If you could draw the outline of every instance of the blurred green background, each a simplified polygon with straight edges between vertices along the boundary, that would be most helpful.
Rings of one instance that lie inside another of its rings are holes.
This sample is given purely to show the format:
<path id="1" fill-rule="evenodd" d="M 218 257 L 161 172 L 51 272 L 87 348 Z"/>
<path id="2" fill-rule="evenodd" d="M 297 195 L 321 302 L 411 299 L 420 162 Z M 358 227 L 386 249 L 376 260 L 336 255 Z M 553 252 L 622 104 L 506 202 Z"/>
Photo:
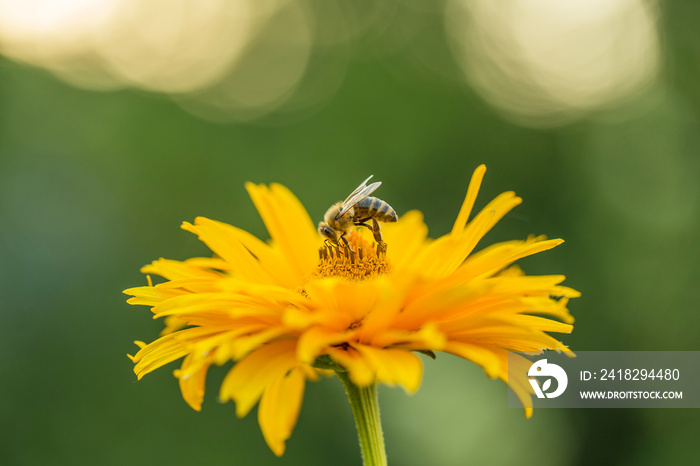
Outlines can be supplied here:
<path id="1" fill-rule="evenodd" d="M 489 167 L 477 206 L 512 188 L 525 202 L 498 224 L 481 246 L 534 233 L 565 238 L 565 245 L 520 263 L 529 274 L 563 273 L 584 296 L 569 305 L 577 320 L 573 334 L 561 337 L 574 350 L 699 350 L 700 208 L 700 47 L 698 2 L 608 1 L 355 1 L 187 1 L 75 0 L 62 2 L 1 0 L 0 9 L 0 287 L 1 302 L 0 461 L 3 465 L 302 464 L 361 464 L 351 413 L 338 379 L 308 384 L 301 415 L 284 457 L 278 459 L 266 448 L 254 413 L 237 420 L 232 404 L 219 405 L 215 396 L 225 368 L 211 370 L 201 414 L 185 405 L 169 366 L 137 382 L 126 354 L 135 352 L 134 340 L 154 340 L 161 328 L 145 307 L 129 307 L 121 290 L 146 283 L 138 268 L 159 256 L 178 260 L 210 252 L 178 225 L 202 214 L 268 237 L 243 187 L 245 181 L 282 183 L 296 193 L 315 220 L 371 173 L 383 183 L 380 196 L 400 212 L 423 210 L 433 238 L 449 231 L 476 165 Z M 696 463 L 700 419 L 696 410 L 539 410 L 527 421 L 519 409 L 507 409 L 507 388 L 468 362 L 441 354 L 436 361 L 426 360 L 422 389 L 410 398 L 400 389 L 381 388 L 380 399 L 390 464 L 650 465 Z"/>

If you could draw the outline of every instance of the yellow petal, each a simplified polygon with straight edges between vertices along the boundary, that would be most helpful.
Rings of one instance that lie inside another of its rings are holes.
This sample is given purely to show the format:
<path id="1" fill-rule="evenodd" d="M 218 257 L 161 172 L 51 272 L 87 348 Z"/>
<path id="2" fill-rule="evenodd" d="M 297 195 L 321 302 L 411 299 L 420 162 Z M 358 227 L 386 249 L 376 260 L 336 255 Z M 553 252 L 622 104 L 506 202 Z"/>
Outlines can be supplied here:
<path id="1" fill-rule="evenodd" d="M 490 276 L 500 271 L 517 260 L 541 252 L 551 249 L 562 243 L 562 239 L 544 240 L 543 236 L 530 238 L 526 241 L 512 241 L 496 244 L 486 248 L 479 252 L 469 257 L 459 269 L 453 274 L 452 278 L 457 282 L 465 282 L 483 276 Z"/>
<path id="2" fill-rule="evenodd" d="M 501 294 L 510 294 L 528 297 L 535 296 L 557 296 L 578 297 L 581 293 L 566 287 L 558 287 L 557 285 L 565 280 L 565 276 L 561 275 L 521 276 L 506 276 L 498 274 L 498 276 L 488 279 L 493 285 L 490 292 Z"/>
<path id="3" fill-rule="evenodd" d="M 489 285 L 483 282 L 478 282 L 459 287 L 446 287 L 436 286 L 433 291 L 428 287 L 420 294 L 407 303 L 401 313 L 396 320 L 395 325 L 404 328 L 417 328 L 429 322 L 440 321 L 462 309 L 471 309 L 471 305 L 488 291 Z"/>
<path id="4" fill-rule="evenodd" d="M 406 296 L 416 285 L 416 277 L 411 274 L 396 274 L 390 277 L 380 276 L 373 280 L 375 287 L 374 293 L 376 297 L 372 309 L 368 310 L 362 321 L 362 325 L 358 327 L 357 336 L 359 342 L 379 347 L 390 345 L 388 343 L 375 343 L 374 340 L 385 334 L 387 330 L 397 329 L 403 332 L 407 329 L 396 324 L 406 305 Z"/>
<path id="5" fill-rule="evenodd" d="M 301 283 L 298 278 L 294 274 L 278 248 L 272 247 L 246 231 L 230 225 L 226 225 L 227 230 L 248 250 L 256 257 L 265 271 L 279 284 L 292 289 Z"/>
<path id="6" fill-rule="evenodd" d="M 327 354 L 336 362 L 346 369 L 352 382 L 356 385 L 362 387 L 368 386 L 375 382 L 376 375 L 375 372 L 368 362 L 357 350 L 352 347 L 332 347 L 328 349 Z"/>
<path id="7" fill-rule="evenodd" d="M 304 332 L 299 339 L 298 350 L 298 358 L 301 362 L 312 364 L 316 357 L 323 353 L 328 346 L 339 344 L 347 340 L 350 335 L 346 332 L 342 332 L 320 327 L 314 327 Z"/>
<path id="8" fill-rule="evenodd" d="M 184 328 L 187 324 L 187 322 L 182 320 L 176 316 L 169 316 L 164 319 L 165 326 L 161 332 L 160 331 L 160 336 L 164 336 L 175 332 Z"/>
<path id="9" fill-rule="evenodd" d="M 187 354 L 187 350 L 182 343 L 175 339 L 176 333 L 162 337 L 151 343 L 145 346 L 134 356 L 133 360 L 136 364 L 134 370 L 139 380 L 145 375 L 154 370 L 180 358 Z"/>
<path id="10" fill-rule="evenodd" d="M 373 383 L 381 382 L 391 385 L 399 384 L 410 393 L 414 392 L 419 388 L 422 376 L 422 363 L 419 357 L 410 351 L 395 349 L 378 349 L 363 345 L 356 345 L 357 349 L 352 347 L 342 348 L 332 348 L 328 349 L 328 355 L 346 369 L 353 383 L 361 387 L 369 386 Z"/>
<path id="11" fill-rule="evenodd" d="M 216 257 L 196 257 L 185 260 L 184 263 L 187 265 L 201 270 L 210 271 L 222 271 L 226 272 L 231 270 L 231 266 L 227 262 L 220 258 Z"/>
<path id="12" fill-rule="evenodd" d="M 525 315 L 515 315 L 513 316 L 502 316 L 503 319 L 516 325 L 538 330 L 544 332 L 567 333 L 571 333 L 573 329 L 573 325 L 559 322 L 537 316 Z"/>
<path id="13" fill-rule="evenodd" d="M 535 393 L 526 378 L 527 368 L 532 364 L 527 359 L 512 353 L 502 348 L 487 346 L 479 346 L 467 344 L 460 342 L 450 342 L 446 351 L 474 362 L 481 366 L 489 377 L 502 379 L 516 395 L 523 405 L 526 418 L 531 417 L 533 412 L 531 395 Z M 509 379 L 509 372 L 517 375 Z M 509 363 L 514 365 L 509 368 Z"/>
<path id="14" fill-rule="evenodd" d="M 538 352 L 544 349 L 554 349 L 566 352 L 570 350 L 560 342 L 547 334 L 534 328 L 519 327 L 509 322 L 507 318 L 486 317 L 486 318 L 477 317 L 472 319 L 466 319 L 459 322 L 460 330 L 455 323 L 451 323 L 451 329 L 442 324 L 441 328 L 447 335 L 449 340 L 461 341 L 477 345 L 494 346 L 520 352 Z"/>
<path id="15" fill-rule="evenodd" d="M 182 291 L 190 293 L 205 293 L 219 291 L 219 287 L 218 287 L 221 277 L 191 277 L 189 278 L 180 278 L 156 285 L 155 288 L 164 291 L 169 290 Z"/>
<path id="16" fill-rule="evenodd" d="M 418 350 L 426 350 L 439 351 L 443 349 L 446 342 L 446 335 L 438 329 L 438 325 L 434 323 L 429 323 L 416 330 L 387 329 L 382 332 L 377 334 L 369 343 L 375 347 L 399 347 L 403 349 Z"/>
<path id="17" fill-rule="evenodd" d="M 182 395 L 188 405 L 197 411 L 200 411 L 203 398 L 205 391 L 205 382 L 208 369 L 211 363 L 210 357 L 206 362 L 198 364 L 197 370 L 193 372 L 188 366 L 194 364 L 194 356 L 191 352 L 183 361 L 181 369 L 175 372 L 175 376 L 179 379 L 179 383 Z"/>
<path id="18" fill-rule="evenodd" d="M 271 285 L 247 282 L 233 278 L 227 278 L 219 281 L 219 288 L 223 291 L 251 297 L 255 302 L 278 302 L 291 303 L 295 305 L 302 305 L 307 300 L 294 288 L 290 289 L 276 284 Z"/>
<path id="19" fill-rule="evenodd" d="M 308 282 L 304 289 L 310 301 L 316 304 L 319 317 L 318 322 L 325 326 L 339 330 L 346 329 L 354 323 L 360 322 L 369 312 L 373 311 L 383 292 L 380 282 L 376 280 L 353 281 L 332 277 Z"/>
<path id="20" fill-rule="evenodd" d="M 375 374 L 376 381 L 385 383 L 391 385 L 399 384 L 406 390 L 411 393 L 415 392 L 420 386 L 422 375 L 422 363 L 419 357 L 412 352 L 404 350 L 396 349 L 376 348 L 364 345 L 357 345 L 357 350 L 365 359 Z"/>
<path id="21" fill-rule="evenodd" d="M 265 389 L 272 381 L 288 372 L 298 364 L 296 357 L 296 341 L 288 340 L 275 342 L 260 347 L 236 363 L 223 380 L 220 391 L 220 400 L 225 401 L 232 398 L 236 404 L 236 412 L 239 417 L 244 417 L 257 402 Z"/>
<path id="22" fill-rule="evenodd" d="M 141 273 L 158 275 L 169 280 L 198 277 L 219 277 L 220 273 L 210 270 L 219 267 L 225 267 L 224 270 L 229 268 L 226 262 L 219 260 L 200 258 L 190 259 L 184 262 L 180 261 L 170 260 L 161 258 L 141 268 Z"/>
<path id="23" fill-rule="evenodd" d="M 445 347 L 444 351 L 473 362 L 481 366 L 489 377 L 494 378 L 500 374 L 501 370 L 501 363 L 497 355 L 486 347 L 457 341 L 449 341 Z"/>
<path id="24" fill-rule="evenodd" d="M 173 297 L 154 306 L 152 310 L 156 318 L 172 315 L 193 314 L 204 311 L 214 311 L 218 310 L 222 311 L 222 315 L 227 315 L 235 316 L 238 309 L 257 308 L 265 308 L 264 303 L 256 302 L 245 296 L 240 296 L 230 293 L 215 292 L 217 293 L 209 293 L 187 294 Z"/>
<path id="25" fill-rule="evenodd" d="M 258 409 L 258 418 L 261 429 L 266 442 L 275 455 L 282 456 L 285 449 L 285 442 L 290 436 L 298 418 L 302 402 L 305 384 L 304 372 L 299 368 L 295 368 L 286 374 L 278 374 L 267 386 L 262 396 Z"/>
<path id="26" fill-rule="evenodd" d="M 169 298 L 183 294 L 185 292 L 181 290 L 172 290 L 159 288 L 152 286 L 144 286 L 126 289 L 122 292 L 125 294 L 134 296 L 126 301 L 128 304 L 154 306 Z"/>
<path id="27" fill-rule="evenodd" d="M 396 223 L 389 223 L 382 225 L 382 234 L 385 241 L 389 246 L 387 250 L 387 256 L 394 270 L 402 270 L 415 259 L 418 254 L 426 245 L 428 229 L 423 220 L 423 214 L 418 211 L 414 210 L 406 213 L 400 217 Z"/>
<path id="28" fill-rule="evenodd" d="M 204 217 L 196 217 L 194 225 L 187 222 L 183 223 L 182 228 L 193 233 L 213 251 L 230 265 L 233 272 L 242 278 L 253 282 L 270 284 L 275 282 L 262 267 L 258 260 L 238 239 L 235 233 L 231 231 L 232 227 L 223 223 L 211 220 Z"/>
<path id="29" fill-rule="evenodd" d="M 320 237 L 304 207 L 292 193 L 284 186 L 277 184 L 273 184 L 268 187 L 264 185 L 256 185 L 252 183 L 246 183 L 246 187 L 273 241 L 278 245 L 290 268 L 296 275 L 298 282 L 302 283 L 314 270 L 317 262 Z"/>
<path id="30" fill-rule="evenodd" d="M 413 269 L 421 272 L 423 276 L 435 279 L 440 279 L 450 274 L 460 266 L 481 239 L 504 215 L 521 202 L 521 199 L 512 192 L 505 192 L 498 196 L 486 206 L 464 230 L 446 235 L 438 239 L 422 250 L 411 265 Z"/>
<path id="31" fill-rule="evenodd" d="M 510 388 L 516 395 L 524 407 L 526 418 L 531 418 L 533 410 L 532 395 L 534 395 L 534 391 L 526 376 L 528 369 L 532 362 L 521 356 L 512 353 L 508 357 L 508 352 L 502 350 L 498 353 L 502 362 L 502 366 L 506 368 L 498 375 L 502 380 L 507 383 Z M 514 375 L 514 377 L 509 377 L 509 373 Z"/>
<path id="32" fill-rule="evenodd" d="M 456 220 L 453 226 L 452 234 L 456 234 L 464 230 L 474 204 L 484 176 L 486 169 L 485 165 L 481 164 L 474 171 L 468 188 L 466 196 Z"/>
<path id="33" fill-rule="evenodd" d="M 287 334 L 287 330 L 285 328 L 278 326 L 273 326 L 257 333 L 241 336 L 230 342 L 230 353 L 232 358 L 237 360 L 248 354 L 259 346 L 269 344 L 267 343 Z"/>

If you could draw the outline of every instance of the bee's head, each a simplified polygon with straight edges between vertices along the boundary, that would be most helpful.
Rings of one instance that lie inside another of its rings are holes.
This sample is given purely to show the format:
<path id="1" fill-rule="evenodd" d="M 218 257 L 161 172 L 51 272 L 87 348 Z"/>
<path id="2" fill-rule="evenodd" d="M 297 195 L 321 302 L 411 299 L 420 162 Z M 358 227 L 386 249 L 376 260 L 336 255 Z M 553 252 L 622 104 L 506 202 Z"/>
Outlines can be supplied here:
<path id="1" fill-rule="evenodd" d="M 320 222 L 318 228 L 319 233 L 326 239 L 330 241 L 335 244 L 339 243 L 338 242 L 338 231 L 333 229 L 325 222 Z"/>

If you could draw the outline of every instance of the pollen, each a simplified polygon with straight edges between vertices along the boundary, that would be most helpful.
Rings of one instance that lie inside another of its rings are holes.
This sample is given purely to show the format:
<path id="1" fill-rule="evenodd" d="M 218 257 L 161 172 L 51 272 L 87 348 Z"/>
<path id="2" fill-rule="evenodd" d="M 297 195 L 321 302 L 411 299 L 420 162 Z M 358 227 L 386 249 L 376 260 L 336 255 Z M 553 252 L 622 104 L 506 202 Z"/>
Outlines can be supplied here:
<path id="1" fill-rule="evenodd" d="M 314 274 L 315 278 L 336 277 L 342 277 L 357 280 L 361 280 L 371 278 L 379 274 L 386 273 L 391 269 L 386 257 L 386 244 L 371 243 L 366 240 L 356 231 L 351 231 L 347 236 L 350 248 L 344 245 L 331 245 L 327 243 L 319 249 L 319 261 Z"/>

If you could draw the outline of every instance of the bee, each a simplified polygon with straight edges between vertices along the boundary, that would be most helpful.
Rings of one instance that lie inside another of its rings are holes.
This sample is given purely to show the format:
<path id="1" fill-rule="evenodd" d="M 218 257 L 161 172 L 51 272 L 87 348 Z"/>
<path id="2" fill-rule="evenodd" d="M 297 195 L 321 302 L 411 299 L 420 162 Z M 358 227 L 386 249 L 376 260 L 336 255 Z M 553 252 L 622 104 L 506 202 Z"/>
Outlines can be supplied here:
<path id="1" fill-rule="evenodd" d="M 318 224 L 318 232 L 328 241 L 336 246 L 342 241 L 348 249 L 352 250 L 345 235 L 353 226 L 363 226 L 371 229 L 375 240 L 383 249 L 387 248 L 382 238 L 379 222 L 396 222 L 398 218 L 393 208 L 386 202 L 378 198 L 369 196 L 381 185 L 381 182 L 375 182 L 369 185 L 366 183 L 372 178 L 372 174 L 356 188 L 344 201 L 333 204 L 324 215 L 324 220 Z M 372 219 L 372 227 L 366 222 Z"/>

